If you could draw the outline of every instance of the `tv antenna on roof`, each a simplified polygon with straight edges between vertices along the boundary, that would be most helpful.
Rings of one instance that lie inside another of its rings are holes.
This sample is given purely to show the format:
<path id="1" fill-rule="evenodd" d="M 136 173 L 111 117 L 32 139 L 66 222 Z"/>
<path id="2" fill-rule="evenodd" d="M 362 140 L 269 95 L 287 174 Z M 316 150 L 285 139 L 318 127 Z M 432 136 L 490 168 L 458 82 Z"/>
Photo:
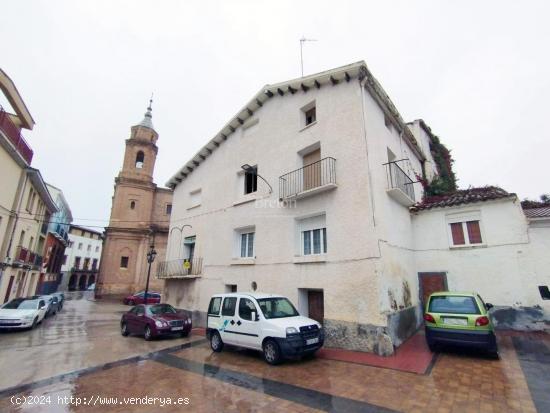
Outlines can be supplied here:
<path id="1" fill-rule="evenodd" d="M 315 42 L 318 40 L 314 39 L 308 39 L 303 36 L 300 40 L 300 49 L 301 67 L 301 77 L 304 77 L 303 62 L 303 44 L 306 42 Z"/>

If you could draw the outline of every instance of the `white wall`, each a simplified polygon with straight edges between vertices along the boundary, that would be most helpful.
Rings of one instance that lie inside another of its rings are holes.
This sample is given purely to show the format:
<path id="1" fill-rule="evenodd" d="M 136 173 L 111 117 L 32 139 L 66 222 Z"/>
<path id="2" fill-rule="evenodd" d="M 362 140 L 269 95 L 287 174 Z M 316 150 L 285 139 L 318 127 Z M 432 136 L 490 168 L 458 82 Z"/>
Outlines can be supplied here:
<path id="1" fill-rule="evenodd" d="M 74 266 L 75 257 L 81 257 L 80 263 L 81 269 L 85 258 L 90 258 L 90 269 L 94 259 L 98 260 L 97 268 L 99 269 L 100 257 L 101 257 L 102 241 L 101 239 L 94 239 L 72 233 L 69 233 L 69 241 L 73 243 L 72 248 L 68 246 L 65 250 L 65 255 L 67 255 L 67 260 L 62 266 L 60 271 L 65 272 L 70 271 Z M 78 249 L 79 242 L 83 244 L 82 249 Z M 89 244 L 91 247 L 91 251 L 86 250 Z M 98 251 L 96 251 L 96 247 L 98 247 Z M 75 229 L 70 230 L 75 232 Z M 76 231 L 80 231 L 78 228 Z"/>
<path id="2" fill-rule="evenodd" d="M 417 272 L 432 272 L 443 271 L 447 272 L 448 288 L 452 290 L 478 292 L 485 300 L 495 305 L 510 306 L 521 306 L 548 305 L 541 299 L 537 285 L 548 285 L 550 262 L 549 254 L 550 231 L 545 228 L 546 232 L 528 228 L 527 221 L 521 209 L 519 201 L 510 199 L 474 203 L 452 208 L 441 208 L 417 213 L 413 217 Z M 456 214 L 479 213 L 481 217 L 481 225 L 483 244 L 475 247 L 455 248 L 450 247 L 446 215 Z"/>
<path id="3" fill-rule="evenodd" d="M 226 284 L 237 284 L 240 291 L 250 290 L 251 281 L 257 282 L 258 290 L 286 294 L 303 310 L 305 294 L 299 294 L 299 289 L 324 289 L 325 318 L 336 320 L 384 325 L 387 313 L 391 311 L 388 289 L 401 298 L 405 280 L 415 292 L 414 262 L 411 251 L 412 233 L 408 209 L 387 196 L 386 167 L 388 146 L 399 159 L 410 158 L 402 167 L 414 178 L 414 172 L 421 174 L 421 164 L 395 128 L 388 129 L 385 125 L 383 112 L 370 95 L 355 81 L 280 97 L 276 95 L 254 114 L 256 125 L 249 128 L 240 128 L 224 142 L 175 189 L 170 228 L 192 225 L 193 229 L 185 228 L 182 235 L 177 231 L 172 231 L 167 260 L 179 258 L 181 242 L 185 236 L 197 235 L 195 256 L 204 258 L 203 276 L 193 281 L 169 281 L 166 285 L 166 296 L 169 301 L 184 308 L 205 311 L 211 294 L 223 292 Z M 300 151 L 320 143 L 321 158 L 332 157 L 336 159 L 337 189 L 299 200 L 285 209 L 277 206 L 279 176 L 303 166 Z M 300 249 L 297 220 L 324 213 L 327 227 L 328 251 L 326 257 L 304 258 L 295 257 Z M 255 226 L 255 260 L 235 260 L 235 228 Z M 274 192 L 269 195 L 267 186 L 259 178 L 257 195 L 242 196 L 242 164 L 258 165 L 258 173 L 273 186 Z M 317 119 L 315 124 L 304 128 L 301 108 L 316 101 Z M 189 208 L 194 205 L 192 193 L 201 188 L 201 205 Z M 421 199 L 421 186 L 415 185 L 417 201 Z"/>

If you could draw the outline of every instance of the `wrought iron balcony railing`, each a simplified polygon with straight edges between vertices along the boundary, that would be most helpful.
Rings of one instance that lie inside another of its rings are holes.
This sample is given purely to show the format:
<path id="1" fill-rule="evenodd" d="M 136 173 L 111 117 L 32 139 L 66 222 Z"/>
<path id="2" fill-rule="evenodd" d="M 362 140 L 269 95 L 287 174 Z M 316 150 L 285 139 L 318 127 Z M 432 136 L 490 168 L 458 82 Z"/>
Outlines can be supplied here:
<path id="1" fill-rule="evenodd" d="M 405 204 L 410 204 L 412 205 L 415 201 L 414 186 L 414 182 L 401 168 L 401 167 L 396 163 L 400 161 L 393 161 L 385 164 L 386 170 L 388 188 L 388 192 L 395 190 L 400 190 L 408 199 L 401 197 L 403 199 L 397 199 L 400 203 Z"/>
<path id="2" fill-rule="evenodd" d="M 298 197 L 302 194 L 315 191 L 325 187 L 336 187 L 336 158 L 328 157 L 283 175 L 279 179 L 279 198 L 283 199 L 287 198 Z"/>
<path id="3" fill-rule="evenodd" d="M 29 264 L 33 266 L 39 267 L 42 263 L 43 257 L 37 253 L 33 252 L 26 248 L 19 245 L 16 250 L 15 261 L 21 264 Z"/>
<path id="4" fill-rule="evenodd" d="M 161 279 L 178 278 L 183 278 L 191 276 L 197 276 L 202 274 L 202 258 L 198 257 L 193 257 L 191 260 L 187 259 L 180 259 L 160 262 L 158 268 L 158 273 L 157 278 Z"/>
<path id="5" fill-rule="evenodd" d="M 0 129 L 4 133 L 20 154 L 26 162 L 30 165 L 33 157 L 33 151 L 25 140 L 22 136 L 19 129 L 13 122 L 10 118 L 10 116 L 0 105 Z"/>

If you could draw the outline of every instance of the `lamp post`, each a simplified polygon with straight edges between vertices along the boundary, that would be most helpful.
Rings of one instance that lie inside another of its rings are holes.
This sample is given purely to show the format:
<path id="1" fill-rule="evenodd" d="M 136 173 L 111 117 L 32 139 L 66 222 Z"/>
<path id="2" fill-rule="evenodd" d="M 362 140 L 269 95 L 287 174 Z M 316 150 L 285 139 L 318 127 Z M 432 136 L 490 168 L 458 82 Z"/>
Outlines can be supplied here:
<path id="1" fill-rule="evenodd" d="M 147 275 L 146 286 L 144 296 L 144 303 L 146 306 L 147 302 L 148 294 L 150 277 L 151 267 L 151 265 L 154 261 L 157 254 L 156 250 L 154 249 L 154 245 L 151 245 L 150 248 L 149 252 L 147 253 L 148 271 Z"/>

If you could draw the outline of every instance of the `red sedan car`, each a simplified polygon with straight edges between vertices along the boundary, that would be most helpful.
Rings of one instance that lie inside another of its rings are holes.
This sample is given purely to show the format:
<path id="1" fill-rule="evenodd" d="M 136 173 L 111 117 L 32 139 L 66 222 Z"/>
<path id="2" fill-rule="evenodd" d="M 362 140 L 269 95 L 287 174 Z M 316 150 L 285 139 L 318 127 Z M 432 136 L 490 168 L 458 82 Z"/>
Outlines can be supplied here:
<path id="1" fill-rule="evenodd" d="M 145 304 L 144 296 L 146 292 L 143 291 L 130 295 L 124 298 L 123 303 L 127 305 Z M 147 304 L 156 304 L 160 303 L 161 299 L 161 294 L 153 291 L 149 291 L 147 295 Z"/>
<path id="2" fill-rule="evenodd" d="M 146 341 L 159 336 L 177 334 L 185 338 L 190 333 L 192 326 L 191 318 L 186 314 L 179 312 L 169 304 L 156 304 L 154 305 L 137 305 L 129 311 L 123 314 L 121 321 L 121 333 L 124 337 L 130 334 L 136 334 L 143 335 Z"/>

